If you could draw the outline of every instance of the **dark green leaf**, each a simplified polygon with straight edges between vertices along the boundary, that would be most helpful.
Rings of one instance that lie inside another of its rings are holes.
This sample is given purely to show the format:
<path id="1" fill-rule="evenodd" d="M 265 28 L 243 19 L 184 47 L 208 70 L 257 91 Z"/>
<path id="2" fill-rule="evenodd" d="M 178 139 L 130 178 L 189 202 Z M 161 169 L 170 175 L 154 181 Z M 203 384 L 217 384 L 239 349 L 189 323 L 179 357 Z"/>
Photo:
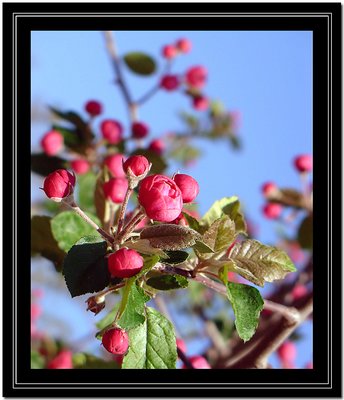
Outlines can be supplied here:
<path id="1" fill-rule="evenodd" d="M 52 129 L 61 133 L 64 139 L 64 144 L 68 147 L 74 149 L 80 144 L 80 139 L 77 130 L 73 129 L 71 129 L 58 125 L 54 125 L 53 124 Z"/>
<path id="2" fill-rule="evenodd" d="M 300 225 L 298 231 L 298 240 L 300 244 L 301 247 L 305 249 L 312 249 L 313 247 L 313 218 L 312 216 L 308 216 L 303 219 L 303 220 Z"/>
<path id="3" fill-rule="evenodd" d="M 176 340 L 173 325 L 165 317 L 155 310 L 151 308 L 146 308 L 146 319 L 144 323 L 129 331 L 130 344 L 128 352 L 123 360 L 122 369 L 175 369 L 177 359 Z"/>
<path id="4" fill-rule="evenodd" d="M 142 239 L 148 239 L 152 246 L 164 250 L 178 250 L 186 248 L 191 246 L 195 244 L 195 241 L 200 239 L 200 235 L 195 231 L 189 228 L 173 224 L 159 224 L 146 228 L 141 232 L 140 237 Z"/>
<path id="5" fill-rule="evenodd" d="M 45 361 L 43 356 L 36 351 L 35 350 L 31 350 L 31 369 L 43 369 L 45 364 Z"/>
<path id="6" fill-rule="evenodd" d="M 162 257 L 161 262 L 165 264 L 169 264 L 173 265 L 180 264 L 186 261 L 189 256 L 189 255 L 187 252 L 183 251 L 167 251 L 165 252 L 168 257 L 169 258 L 163 258 Z"/>
<path id="7" fill-rule="evenodd" d="M 139 52 L 132 52 L 126 54 L 123 58 L 125 63 L 130 70 L 135 73 L 141 75 L 146 76 L 150 75 L 154 73 L 156 69 L 156 64 L 153 58 L 145 53 Z"/>
<path id="8" fill-rule="evenodd" d="M 58 169 L 62 169 L 66 168 L 67 164 L 66 160 L 56 156 L 49 156 L 44 153 L 37 154 L 31 154 L 31 170 L 39 175 L 46 176 Z"/>
<path id="9" fill-rule="evenodd" d="M 169 290 L 185 288 L 188 286 L 188 281 L 185 277 L 178 275 L 164 275 L 160 276 L 155 276 L 148 279 L 146 283 L 155 289 L 160 290 Z"/>
<path id="10" fill-rule="evenodd" d="M 147 158 L 150 163 L 152 163 L 152 167 L 151 168 L 150 173 L 155 174 L 159 174 L 163 172 L 167 167 L 167 165 L 163 158 L 159 155 L 152 151 L 148 149 L 139 149 L 131 153 L 131 155 L 141 155 Z"/>
<path id="11" fill-rule="evenodd" d="M 97 292 L 105 288 L 110 283 L 110 275 L 105 257 L 107 250 L 107 244 L 102 238 L 94 236 L 88 236 L 79 240 L 69 251 L 64 261 L 63 271 L 68 289 L 73 297 L 88 293 L 92 293 Z"/>
<path id="12" fill-rule="evenodd" d="M 52 234 L 58 243 L 60 248 L 67 252 L 78 240 L 84 236 L 95 234 L 93 235 L 100 237 L 93 227 L 92 227 L 78 215 L 73 211 L 65 211 L 55 216 L 51 221 Z M 94 216 L 88 213 L 86 213 L 93 221 L 99 225 L 100 221 Z"/>
<path id="13" fill-rule="evenodd" d="M 34 253 L 39 253 L 44 257 L 50 260 L 54 263 L 57 270 L 61 271 L 64 258 L 66 254 L 64 251 L 59 248 L 58 244 L 52 234 L 51 229 L 51 218 L 47 216 L 33 216 L 31 220 L 31 251 Z"/>

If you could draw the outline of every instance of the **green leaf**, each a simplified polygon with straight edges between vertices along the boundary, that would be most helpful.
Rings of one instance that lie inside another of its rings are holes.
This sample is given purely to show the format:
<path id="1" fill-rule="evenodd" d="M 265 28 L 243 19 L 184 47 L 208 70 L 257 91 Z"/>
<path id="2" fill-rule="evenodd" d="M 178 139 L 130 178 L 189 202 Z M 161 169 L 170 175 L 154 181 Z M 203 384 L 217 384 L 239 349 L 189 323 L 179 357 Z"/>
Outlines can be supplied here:
<path id="1" fill-rule="evenodd" d="M 301 223 L 298 230 L 298 240 L 301 247 L 305 249 L 312 249 L 313 247 L 313 217 L 311 216 L 306 216 Z"/>
<path id="2" fill-rule="evenodd" d="M 91 172 L 86 173 L 86 174 L 78 176 L 78 193 L 79 205 L 82 210 L 92 212 L 90 213 L 95 213 L 94 198 L 95 189 L 96 185 L 96 181 L 97 179 L 95 174 Z"/>
<path id="3" fill-rule="evenodd" d="M 96 326 L 100 331 L 107 327 L 113 323 L 117 312 L 118 310 L 118 304 L 116 304 L 116 306 L 104 317 L 96 323 Z"/>
<path id="4" fill-rule="evenodd" d="M 167 167 L 167 165 L 163 158 L 159 155 L 152 151 L 148 149 L 138 149 L 130 154 L 131 156 L 134 155 L 141 155 L 147 158 L 150 163 L 152 163 L 152 167 L 151 168 L 150 173 L 155 174 L 159 174 L 163 172 Z"/>
<path id="5" fill-rule="evenodd" d="M 162 257 L 161 262 L 165 264 L 175 265 L 180 264 L 186 261 L 190 254 L 184 251 L 166 251 L 166 256 L 167 254 L 168 258 L 163 258 Z"/>
<path id="6" fill-rule="evenodd" d="M 125 246 L 131 249 L 133 249 L 143 254 L 149 255 L 156 254 L 162 257 L 167 257 L 167 254 L 158 248 L 154 247 L 150 244 L 149 239 L 144 239 L 134 240 L 133 238 L 129 238 L 131 239 L 125 242 Z"/>
<path id="7" fill-rule="evenodd" d="M 77 147 L 80 143 L 80 139 L 76 130 L 75 129 L 71 129 L 58 125 L 53 124 L 52 129 L 61 133 L 63 137 L 65 145 L 73 149 Z"/>
<path id="8" fill-rule="evenodd" d="M 182 212 L 183 215 L 188 223 L 190 228 L 198 232 L 200 232 L 200 225 L 197 219 L 196 219 L 189 214 L 185 212 Z"/>
<path id="9" fill-rule="evenodd" d="M 64 211 L 54 217 L 51 221 L 51 226 L 53 235 L 57 242 L 60 248 L 67 252 L 78 240 L 84 236 L 91 235 L 100 236 L 93 227 L 92 227 L 78 215 L 73 211 Z M 99 225 L 100 221 L 94 216 L 92 214 L 86 213 L 93 221 Z"/>
<path id="10" fill-rule="evenodd" d="M 73 297 L 88 293 L 92 293 L 97 292 L 105 288 L 110 282 L 110 276 L 105 256 L 107 252 L 107 244 L 101 237 L 93 236 L 86 236 L 78 241 L 69 251 L 64 261 L 63 272 L 67 286 L 72 296 Z"/>
<path id="11" fill-rule="evenodd" d="M 73 367 L 76 369 L 119 369 L 119 368 L 118 364 L 114 361 L 107 361 L 86 353 L 77 353 L 73 354 Z"/>
<path id="12" fill-rule="evenodd" d="M 46 176 L 58 169 L 62 169 L 66 168 L 67 164 L 66 160 L 56 156 L 49 156 L 44 153 L 37 154 L 31 154 L 31 170 L 39 175 Z"/>
<path id="13" fill-rule="evenodd" d="M 214 250 L 207 245 L 202 241 L 196 241 L 195 245 L 191 247 L 199 253 L 214 253 Z"/>
<path id="14" fill-rule="evenodd" d="M 34 253 L 38 253 L 54 263 L 57 270 L 60 271 L 62 268 L 62 264 L 66 253 L 60 249 L 57 242 L 52 234 L 51 227 L 51 218 L 47 216 L 33 216 L 31 220 L 31 251 Z"/>
<path id="15" fill-rule="evenodd" d="M 186 248 L 194 245 L 196 240 L 200 239 L 200 235 L 195 231 L 189 228 L 173 224 L 157 224 L 143 229 L 140 235 L 140 239 L 148 239 L 151 245 L 152 246 L 164 250 L 178 250 Z"/>
<path id="16" fill-rule="evenodd" d="M 144 308 L 146 302 L 150 300 L 150 297 L 145 294 L 142 288 L 141 288 L 135 284 L 132 284 L 129 291 L 127 301 L 124 312 L 122 314 L 117 323 L 122 329 L 129 330 L 134 328 L 141 324 L 145 321 L 145 312 Z"/>
<path id="17" fill-rule="evenodd" d="M 227 282 L 227 291 L 228 297 L 232 305 L 235 316 L 235 325 L 239 336 L 245 342 L 251 339 L 255 332 L 258 325 L 260 313 L 264 306 L 264 302 L 258 290 L 254 287 L 242 284 L 230 282 Z"/>
<path id="18" fill-rule="evenodd" d="M 280 189 L 268 195 L 268 199 L 269 201 L 281 204 L 285 206 L 293 207 L 298 208 L 302 208 L 305 206 L 304 197 L 302 193 L 301 192 L 291 188 L 280 188 Z"/>
<path id="19" fill-rule="evenodd" d="M 160 290 L 169 290 L 185 288 L 188 286 L 188 281 L 185 277 L 178 275 L 164 275 L 160 276 L 155 276 L 148 279 L 146 283 L 155 289 Z"/>
<path id="20" fill-rule="evenodd" d="M 146 319 L 144 323 L 129 331 L 130 346 L 128 352 L 123 360 L 122 369 L 175 369 L 177 359 L 176 340 L 173 325 L 161 314 L 152 308 L 146 308 Z"/>
<path id="21" fill-rule="evenodd" d="M 200 222 L 204 229 L 208 228 L 212 223 L 218 219 L 224 214 L 228 216 L 235 222 L 236 232 L 239 233 L 246 233 L 246 224 L 243 215 L 240 210 L 240 203 L 237 196 L 223 198 L 213 203 L 211 207 L 203 217 Z"/>
<path id="22" fill-rule="evenodd" d="M 283 279 L 287 273 L 296 271 L 296 268 L 288 256 L 285 252 L 275 247 L 263 245 L 258 241 L 249 239 L 240 243 L 236 243 L 231 250 L 228 258 L 228 262 L 224 261 L 229 267 L 229 269 L 239 274 L 256 285 L 263 286 L 265 282 L 273 282 L 274 280 Z"/>
<path id="23" fill-rule="evenodd" d="M 218 252 L 227 249 L 237 236 L 235 222 L 226 215 L 224 215 L 211 224 L 211 225 L 204 234 L 202 239 L 204 243 L 216 252 Z"/>
<path id="24" fill-rule="evenodd" d="M 152 57 L 142 52 L 131 52 L 124 55 L 123 59 L 128 68 L 133 72 L 140 75 L 146 76 L 150 75 L 154 73 L 156 69 L 156 63 Z"/>
<path id="25" fill-rule="evenodd" d="M 43 369 L 45 364 L 45 361 L 42 355 L 36 351 L 35 350 L 31 350 L 31 369 Z"/>

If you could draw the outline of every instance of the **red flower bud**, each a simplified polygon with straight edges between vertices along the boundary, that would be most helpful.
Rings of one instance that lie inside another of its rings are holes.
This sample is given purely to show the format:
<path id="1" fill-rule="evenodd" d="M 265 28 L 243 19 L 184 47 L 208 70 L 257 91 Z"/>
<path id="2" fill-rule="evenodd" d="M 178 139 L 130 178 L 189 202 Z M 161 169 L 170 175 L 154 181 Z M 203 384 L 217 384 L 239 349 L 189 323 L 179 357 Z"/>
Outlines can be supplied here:
<path id="1" fill-rule="evenodd" d="M 313 167 L 313 159 L 312 155 L 310 155 L 304 154 L 306 155 L 301 155 L 295 158 L 294 161 L 295 168 L 300 172 L 308 172 L 312 171 Z"/>
<path id="2" fill-rule="evenodd" d="M 162 175 L 152 175 L 143 179 L 139 189 L 138 200 L 142 207 L 144 207 L 146 213 L 149 218 L 157 221 L 166 222 L 170 222 L 177 218 L 181 212 L 183 204 L 182 193 L 176 183 L 171 179 Z"/>
<path id="3" fill-rule="evenodd" d="M 204 85 L 206 81 L 207 77 L 207 71 L 205 67 L 201 66 L 196 66 L 194 67 L 193 67 L 188 70 L 187 71 L 185 76 L 186 82 L 189 86 L 196 88 L 202 88 Z"/>
<path id="4" fill-rule="evenodd" d="M 63 147 L 64 140 L 62 135 L 59 131 L 53 130 L 51 130 L 44 135 L 41 141 L 41 145 L 46 155 L 52 156 L 56 155 Z"/>
<path id="5" fill-rule="evenodd" d="M 178 76 L 174 75 L 164 75 L 161 80 L 160 82 L 160 86 L 166 90 L 168 91 L 172 91 L 178 88 L 180 83 Z"/>
<path id="6" fill-rule="evenodd" d="M 72 168 L 75 172 L 76 173 L 81 175 L 86 173 L 89 171 L 90 167 L 90 166 L 89 162 L 83 159 L 77 159 L 72 161 L 71 162 L 71 166 Z"/>
<path id="7" fill-rule="evenodd" d="M 122 140 L 122 136 L 123 130 L 122 126 L 119 121 L 108 119 L 102 122 L 100 127 L 103 137 L 111 144 L 117 144 Z"/>
<path id="8" fill-rule="evenodd" d="M 85 105 L 85 111 L 93 117 L 100 115 L 102 112 L 102 105 L 100 102 L 93 100 L 89 100 Z"/>
<path id="9" fill-rule="evenodd" d="M 110 273 L 112 277 L 123 278 L 128 278 L 133 276 L 137 274 L 142 269 L 144 261 L 141 255 L 134 250 L 130 249 L 122 248 L 115 252 L 111 254 L 108 258 L 108 268 Z"/>
<path id="10" fill-rule="evenodd" d="M 292 291 L 291 294 L 294 301 L 299 299 L 303 297 L 307 294 L 308 290 L 307 289 L 304 285 L 300 284 L 299 284 L 295 286 Z"/>
<path id="11" fill-rule="evenodd" d="M 192 44 L 191 41 L 185 38 L 181 38 L 176 42 L 176 46 L 178 50 L 182 53 L 188 53 L 190 52 L 192 48 Z"/>
<path id="12" fill-rule="evenodd" d="M 281 204 L 269 202 L 271 203 L 267 203 L 263 208 L 263 213 L 266 218 L 271 219 L 277 219 L 280 215 L 282 211 L 282 206 L 280 205 Z"/>
<path id="13" fill-rule="evenodd" d="M 141 155 L 136 155 L 129 157 L 123 164 L 123 169 L 126 173 L 128 175 L 133 175 L 137 177 L 138 177 L 144 174 L 148 173 L 150 165 L 150 164 L 146 157 L 145 157 Z"/>
<path id="14" fill-rule="evenodd" d="M 292 363 L 295 361 L 297 353 L 296 347 L 294 343 L 290 341 L 286 341 L 278 348 L 277 352 L 278 356 L 282 362 L 287 363 Z"/>
<path id="15" fill-rule="evenodd" d="M 128 188 L 128 183 L 127 179 L 123 178 L 111 178 L 111 179 L 103 184 L 103 190 L 106 198 L 110 200 L 114 203 L 118 204 L 122 203 L 125 197 L 126 192 Z"/>
<path id="16" fill-rule="evenodd" d="M 48 369 L 73 369 L 72 356 L 72 352 L 68 350 L 61 350 L 58 355 L 49 362 L 47 366 Z"/>
<path id="17" fill-rule="evenodd" d="M 129 343 L 129 339 L 128 335 L 126 331 L 118 328 L 112 328 L 114 329 L 107 330 L 104 334 L 102 338 L 102 343 L 105 349 L 112 354 L 116 354 L 121 355 L 126 353 L 128 349 Z"/>
<path id="18" fill-rule="evenodd" d="M 54 201 L 59 202 L 64 198 L 72 194 L 75 186 L 76 180 L 75 176 L 68 171 L 64 169 L 60 169 L 53 172 L 46 177 L 43 185 L 43 189 L 46 195 Z"/>
<path id="19" fill-rule="evenodd" d="M 162 48 L 162 53 L 163 57 L 167 59 L 171 59 L 175 57 L 177 54 L 177 48 L 172 45 L 167 45 Z"/>
<path id="20" fill-rule="evenodd" d="M 201 356 L 192 356 L 194 357 L 190 357 L 189 360 L 192 365 L 195 369 L 211 369 L 211 367 L 205 358 Z M 187 369 L 187 368 L 184 364 L 182 368 L 183 369 Z"/>
<path id="21" fill-rule="evenodd" d="M 276 184 L 272 182 L 267 182 L 262 185 L 262 192 L 265 197 L 267 197 L 270 195 L 275 193 L 279 191 L 279 190 Z"/>
<path id="22" fill-rule="evenodd" d="M 179 349 L 184 353 L 188 352 L 187 351 L 187 348 L 185 343 L 182 339 L 178 338 L 176 340 L 176 344 Z"/>
<path id="23" fill-rule="evenodd" d="M 132 135 L 135 139 L 139 139 L 143 138 L 147 136 L 149 132 L 149 126 L 141 122 L 134 122 L 132 125 Z"/>
<path id="24" fill-rule="evenodd" d="M 124 171 L 123 168 L 123 161 L 126 157 L 122 154 L 117 153 L 119 154 L 115 154 L 107 156 L 104 160 L 104 164 L 106 165 L 113 177 L 122 178 L 126 176 Z"/>
<path id="25" fill-rule="evenodd" d="M 193 98 L 193 106 L 196 110 L 203 111 L 208 109 L 209 107 L 209 102 L 207 98 L 203 96 L 197 96 Z"/>
<path id="26" fill-rule="evenodd" d="M 193 201 L 197 196 L 199 192 L 199 186 L 196 180 L 190 176 L 185 174 L 176 174 L 173 179 L 176 183 L 182 193 L 183 202 L 185 203 L 189 203 Z"/>
<path id="27" fill-rule="evenodd" d="M 34 321 L 38 319 L 42 313 L 42 311 L 39 305 L 35 303 L 32 303 L 31 306 L 31 320 Z"/>
<path id="28" fill-rule="evenodd" d="M 155 153 L 159 155 L 161 155 L 165 149 L 165 145 L 163 141 L 159 139 L 153 139 L 148 148 Z"/>

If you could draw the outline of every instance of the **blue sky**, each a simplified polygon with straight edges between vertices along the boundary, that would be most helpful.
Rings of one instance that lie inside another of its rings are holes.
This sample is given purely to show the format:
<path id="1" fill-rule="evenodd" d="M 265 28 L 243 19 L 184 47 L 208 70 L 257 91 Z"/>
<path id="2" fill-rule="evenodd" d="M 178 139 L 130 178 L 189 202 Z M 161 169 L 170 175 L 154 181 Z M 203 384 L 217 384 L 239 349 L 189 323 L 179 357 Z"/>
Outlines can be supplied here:
<path id="1" fill-rule="evenodd" d="M 299 178 L 292 165 L 293 158 L 300 153 L 312 153 L 312 33 L 305 31 L 226 31 L 190 31 L 186 32 L 176 31 L 118 31 L 115 35 L 120 53 L 138 50 L 146 52 L 157 58 L 159 66 L 163 65 L 160 55 L 161 47 L 182 37 L 188 37 L 194 45 L 190 54 L 178 58 L 175 63 L 175 72 L 183 73 L 190 65 L 205 65 L 210 75 L 204 92 L 211 98 L 221 100 L 230 111 L 239 110 L 242 115 L 242 123 L 239 132 L 244 148 L 239 152 L 235 152 L 224 142 L 198 142 L 204 154 L 194 167 L 180 171 L 192 174 L 198 181 L 201 189 L 198 198 L 201 214 L 205 212 L 214 201 L 226 196 L 238 195 L 247 213 L 259 227 L 257 238 L 266 243 L 275 243 L 277 223 L 265 220 L 260 212 L 264 202 L 259 188 L 266 180 L 271 180 L 282 186 L 300 188 Z M 83 105 L 89 99 L 98 99 L 104 104 L 105 110 L 103 117 L 115 118 L 121 121 L 128 132 L 127 112 L 121 96 L 113 82 L 114 75 L 105 48 L 102 33 L 94 31 L 32 32 L 32 101 L 78 111 L 83 113 Z M 179 93 L 160 92 L 139 111 L 140 118 L 151 126 L 153 137 L 178 129 L 182 126 L 176 114 L 182 110 L 191 110 L 188 98 Z M 134 98 L 138 98 L 155 83 L 155 77 L 141 78 L 127 72 L 126 76 Z M 50 125 L 36 124 L 32 126 L 32 148 L 38 151 L 40 138 Z M 42 196 L 34 179 L 33 199 Z M 308 346 L 304 358 L 308 360 L 311 353 Z"/>

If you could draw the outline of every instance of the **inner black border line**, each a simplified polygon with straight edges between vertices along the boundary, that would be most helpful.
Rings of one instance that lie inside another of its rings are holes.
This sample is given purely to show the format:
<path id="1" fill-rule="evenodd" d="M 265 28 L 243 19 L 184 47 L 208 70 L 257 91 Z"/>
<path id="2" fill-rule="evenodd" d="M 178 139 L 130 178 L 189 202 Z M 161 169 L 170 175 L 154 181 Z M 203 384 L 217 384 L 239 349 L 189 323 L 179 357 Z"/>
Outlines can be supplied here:
<path id="1" fill-rule="evenodd" d="M 30 16 L 43 17 L 56 17 L 63 16 L 65 17 L 69 15 L 72 17 L 90 17 L 95 16 L 111 17 L 115 16 L 124 17 L 160 16 L 167 17 L 181 16 L 196 17 L 205 16 L 222 17 L 231 16 L 238 17 L 243 16 L 248 17 L 271 16 L 290 17 L 307 16 L 327 18 L 328 47 L 328 61 L 327 59 L 328 69 L 327 77 L 328 85 L 328 105 L 327 109 L 328 119 L 328 133 L 332 133 L 332 122 L 329 117 L 332 113 L 332 103 L 330 97 L 330 92 L 332 95 L 332 88 L 330 88 L 330 82 L 332 86 L 332 76 L 331 72 L 332 64 L 332 13 L 261 13 L 196 13 L 173 13 L 169 14 L 163 13 L 137 13 L 133 14 L 127 13 L 73 13 L 68 13 L 13 13 L 14 25 L 14 31 L 13 40 L 15 50 L 17 49 L 17 19 L 21 17 L 25 18 Z M 13 57 L 14 65 L 13 71 L 14 79 L 14 93 L 17 94 L 17 84 L 16 80 L 17 76 L 17 60 L 16 51 L 14 51 Z M 17 138 L 17 126 L 15 116 L 17 116 L 17 96 L 14 96 L 13 102 L 15 106 L 14 109 L 15 114 L 13 114 L 14 131 Z M 214 385 L 218 386 L 222 383 L 216 384 L 189 383 L 187 384 L 175 384 L 179 387 L 195 385 L 207 385 L 212 387 Z M 14 193 L 14 197 L 15 201 L 13 205 L 15 218 L 14 221 L 17 222 L 16 208 L 15 206 L 17 198 L 16 186 L 15 184 Z M 332 149 L 331 145 L 332 141 L 329 134 L 328 137 L 328 149 L 332 158 Z M 332 180 L 332 167 L 329 162 L 327 171 L 331 174 L 327 176 Z M 111 388 L 120 386 L 127 387 L 129 384 L 125 385 L 116 385 L 111 382 Z M 16 142 L 13 137 L 15 156 L 17 153 L 17 149 Z M 330 206 L 330 199 L 333 199 L 329 189 L 328 194 L 329 208 Z M 332 272 L 329 267 L 328 273 L 329 281 L 332 277 Z M 48 383 L 41 384 L 51 388 L 63 388 L 61 387 L 53 387 Z M 16 233 L 14 236 L 14 245 L 16 250 L 17 240 Z M 329 313 L 327 320 L 332 322 L 332 314 Z M 226 387 L 230 387 L 237 388 L 237 386 L 226 383 Z M 14 177 L 17 178 L 17 170 L 14 168 L 13 173 Z M 330 267 L 332 267 L 332 256 L 329 254 Z M 333 225 L 328 217 L 328 228 Z M 329 230 L 328 245 L 330 245 L 331 238 Z M 328 294 L 329 299 L 328 310 L 330 303 L 332 306 L 332 300 Z M 330 215 L 332 218 L 332 208 L 327 210 Z M 13 306 L 17 311 L 17 305 L 14 299 Z M 82 385 L 93 385 L 96 383 L 82 383 Z M 328 185 L 328 189 L 333 188 L 329 180 Z M 254 385 L 267 385 L 264 383 L 254 383 Z M 291 386 L 286 387 L 276 386 L 279 388 L 284 388 L 291 389 Z M 296 387 L 299 387 L 303 383 L 295 383 Z M 15 266 L 17 271 L 17 260 L 15 256 Z M 17 339 L 16 330 L 15 328 L 15 345 Z M 17 378 L 17 367 L 15 364 L 16 373 L 15 377 Z M 163 386 L 167 388 L 175 388 L 176 386 L 167 387 Z M 328 362 L 330 357 L 332 358 L 330 354 L 328 354 Z M 250 383 L 245 382 L 244 385 L 250 385 Z M 330 371 L 328 370 L 327 374 L 329 378 Z M 79 385 L 75 383 L 71 383 L 71 385 Z M 332 340 L 330 344 L 332 351 Z M 154 385 L 151 383 L 147 383 L 147 385 Z M 255 387 L 248 387 L 249 389 L 253 389 Z M 135 385 L 135 383 L 129 383 L 131 385 Z M 304 388 L 310 388 L 306 382 L 307 387 Z M 332 279 L 331 281 L 331 290 L 332 288 Z M 18 182 L 15 178 L 14 182 Z M 329 324 L 328 326 L 328 334 L 329 332 Z M 107 388 L 104 384 L 103 388 Z M 67 386 L 67 383 L 62 384 Z M 135 389 L 140 387 L 135 386 Z M 266 387 L 269 388 L 276 388 L 274 387 Z M 326 388 L 324 387 L 316 387 L 319 388 Z M 79 389 L 83 387 L 76 387 Z M 19 386 L 21 383 L 17 383 Z M 320 385 L 324 383 L 319 383 Z"/>

